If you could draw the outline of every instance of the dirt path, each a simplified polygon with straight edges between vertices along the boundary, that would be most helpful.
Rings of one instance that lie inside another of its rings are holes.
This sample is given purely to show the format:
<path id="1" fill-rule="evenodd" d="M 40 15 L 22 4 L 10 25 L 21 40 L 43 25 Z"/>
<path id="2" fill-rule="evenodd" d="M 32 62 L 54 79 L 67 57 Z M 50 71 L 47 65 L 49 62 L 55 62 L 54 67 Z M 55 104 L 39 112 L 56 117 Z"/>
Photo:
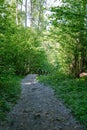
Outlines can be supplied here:
<path id="1" fill-rule="evenodd" d="M 68 109 L 57 99 L 56 98 L 52 89 L 48 87 L 43 85 L 43 84 L 37 82 L 36 79 L 36 75 L 31 75 L 33 74 L 26 76 L 22 81 L 22 91 L 20 100 L 18 102 L 13 109 L 7 116 L 7 121 L 0 124 L 0 130 L 83 130 L 83 129 L 80 125 L 71 114 L 69 109 Z"/>

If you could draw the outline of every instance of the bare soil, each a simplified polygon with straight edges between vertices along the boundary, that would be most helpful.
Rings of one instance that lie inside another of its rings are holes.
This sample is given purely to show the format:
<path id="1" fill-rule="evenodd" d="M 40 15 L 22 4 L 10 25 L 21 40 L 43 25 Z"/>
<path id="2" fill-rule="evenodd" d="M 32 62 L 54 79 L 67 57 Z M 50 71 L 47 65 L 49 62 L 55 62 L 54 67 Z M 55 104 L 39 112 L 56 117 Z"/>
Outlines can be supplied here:
<path id="1" fill-rule="evenodd" d="M 0 122 L 0 130 L 83 130 L 83 128 L 78 121 L 77 122 L 74 116 L 73 118 L 73 116 L 70 109 L 66 108 L 64 104 L 58 99 L 55 96 L 53 89 L 40 83 L 36 80 L 36 76 L 38 75 L 33 74 L 29 74 L 31 75 L 28 75 L 23 79 L 21 84 L 22 88 L 22 91 L 21 96 L 18 102 L 14 107 L 11 112 L 10 111 L 7 115 L 7 120 L 3 122 Z"/>

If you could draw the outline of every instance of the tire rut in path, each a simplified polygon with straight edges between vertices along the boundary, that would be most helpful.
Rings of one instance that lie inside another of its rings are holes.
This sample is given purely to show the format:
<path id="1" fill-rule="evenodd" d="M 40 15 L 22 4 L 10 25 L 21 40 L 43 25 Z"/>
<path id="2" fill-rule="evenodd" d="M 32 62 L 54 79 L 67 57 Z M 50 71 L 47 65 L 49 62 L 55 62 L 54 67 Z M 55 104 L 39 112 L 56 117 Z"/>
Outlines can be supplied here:
<path id="1" fill-rule="evenodd" d="M 7 121 L 3 122 L 0 126 L 0 130 L 83 130 L 83 128 L 75 119 L 72 115 L 70 111 L 70 109 L 66 108 L 62 102 L 56 98 L 54 94 L 53 89 L 42 84 L 35 80 L 37 75 L 33 74 L 29 74 L 31 75 L 27 75 L 22 81 L 22 91 L 21 96 L 18 102 L 14 107 L 12 111 L 7 115 Z"/>

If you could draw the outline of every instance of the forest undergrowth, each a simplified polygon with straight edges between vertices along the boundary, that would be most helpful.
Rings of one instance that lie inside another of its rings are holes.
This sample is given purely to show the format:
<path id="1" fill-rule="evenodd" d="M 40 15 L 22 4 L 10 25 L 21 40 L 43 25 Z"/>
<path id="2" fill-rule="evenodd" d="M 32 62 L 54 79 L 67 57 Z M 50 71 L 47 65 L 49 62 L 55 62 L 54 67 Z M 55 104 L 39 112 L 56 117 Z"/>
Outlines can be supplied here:
<path id="1" fill-rule="evenodd" d="M 47 85 L 47 84 L 53 88 L 57 97 L 61 99 L 59 100 L 63 100 L 63 101 L 68 108 L 70 108 L 73 114 L 80 122 L 81 123 L 87 127 L 87 104 L 86 106 L 87 102 L 87 77 L 81 78 L 71 78 L 68 76 L 62 73 L 58 72 L 53 72 L 55 73 L 46 76 L 42 76 L 38 77 L 38 80 L 43 83 Z"/>
<path id="2" fill-rule="evenodd" d="M 20 82 L 22 77 L 20 76 L 12 75 L 14 76 L 10 75 L 5 75 L 7 76 L 2 77 L 1 76 L 2 80 L 0 83 L 1 87 L 0 88 L 0 120 L 5 120 L 7 112 L 9 112 L 15 104 L 15 102 L 16 104 L 18 99 L 19 99 L 21 91 L 21 87 Z"/>

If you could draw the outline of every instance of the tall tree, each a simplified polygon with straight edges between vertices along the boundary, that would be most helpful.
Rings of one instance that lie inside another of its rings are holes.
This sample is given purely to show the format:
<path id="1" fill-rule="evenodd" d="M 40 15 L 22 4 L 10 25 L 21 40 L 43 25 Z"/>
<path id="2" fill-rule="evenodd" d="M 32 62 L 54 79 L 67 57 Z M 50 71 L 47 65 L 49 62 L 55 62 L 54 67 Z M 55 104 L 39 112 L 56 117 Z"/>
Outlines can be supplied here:
<path id="1" fill-rule="evenodd" d="M 25 0 L 25 27 L 27 27 L 27 8 L 28 4 L 27 6 L 28 2 L 29 1 Z"/>
<path id="2" fill-rule="evenodd" d="M 19 24 L 18 19 L 18 0 L 16 2 L 16 24 L 18 25 Z"/>
<path id="3" fill-rule="evenodd" d="M 44 21 L 45 21 L 44 17 L 45 5 L 46 1 L 44 0 L 41 1 L 41 0 L 36 1 L 38 0 L 30 0 L 29 4 L 30 3 L 29 9 L 30 21 L 32 27 L 39 29 L 43 26 L 44 26 Z"/>
<path id="4" fill-rule="evenodd" d="M 52 23 L 56 28 L 59 41 L 63 51 L 62 53 L 61 51 L 62 55 L 64 51 L 65 53 L 64 52 L 65 61 L 64 59 L 65 63 L 69 66 L 70 71 L 74 76 L 78 76 L 81 71 L 83 71 L 87 70 L 87 43 L 86 45 L 87 40 L 86 36 L 87 32 L 87 26 L 86 22 L 87 10 L 86 1 L 84 0 L 80 0 L 79 4 L 78 1 L 66 0 L 62 0 L 62 5 L 57 7 L 52 8 L 53 15 L 52 16 Z M 72 58 L 69 62 L 69 60 L 72 56 Z M 71 56 L 71 57 L 68 56 L 72 55 Z"/>

